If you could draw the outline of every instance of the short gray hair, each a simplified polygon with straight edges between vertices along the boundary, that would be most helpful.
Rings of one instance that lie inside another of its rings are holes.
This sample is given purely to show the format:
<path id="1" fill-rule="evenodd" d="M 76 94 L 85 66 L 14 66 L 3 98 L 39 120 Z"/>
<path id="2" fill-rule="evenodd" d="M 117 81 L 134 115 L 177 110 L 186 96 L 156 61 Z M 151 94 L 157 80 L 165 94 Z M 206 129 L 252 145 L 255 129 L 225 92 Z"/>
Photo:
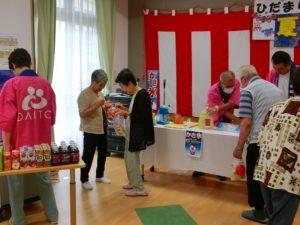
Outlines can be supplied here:
<path id="1" fill-rule="evenodd" d="M 253 77 L 255 76 L 259 76 L 256 69 L 253 65 L 244 65 L 240 67 L 238 71 L 238 76 L 240 80 L 245 77 L 248 81 L 249 80 Z"/>
<path id="2" fill-rule="evenodd" d="M 97 83 L 102 82 L 100 81 L 104 81 L 107 82 L 108 80 L 107 74 L 106 74 L 104 70 L 100 69 L 98 69 L 94 71 L 93 72 L 91 76 L 91 82 L 95 81 Z"/>
<path id="3" fill-rule="evenodd" d="M 229 71 L 225 71 L 220 74 L 220 82 L 224 83 L 225 82 L 230 79 L 233 78 L 235 79 L 235 75 L 232 71 L 228 70 Z"/>

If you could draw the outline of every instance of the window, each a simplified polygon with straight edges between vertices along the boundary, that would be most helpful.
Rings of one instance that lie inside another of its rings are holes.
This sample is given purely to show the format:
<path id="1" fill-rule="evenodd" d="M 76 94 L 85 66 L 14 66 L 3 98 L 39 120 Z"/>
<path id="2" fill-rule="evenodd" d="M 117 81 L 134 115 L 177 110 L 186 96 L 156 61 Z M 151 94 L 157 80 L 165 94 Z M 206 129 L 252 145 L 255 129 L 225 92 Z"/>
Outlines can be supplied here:
<path id="1" fill-rule="evenodd" d="M 56 94 L 57 108 L 56 123 L 54 128 L 55 132 L 55 142 L 74 140 L 81 145 L 82 141 L 82 135 L 79 129 L 80 119 L 77 104 L 77 97 L 82 90 L 90 85 L 90 77 L 92 72 L 96 69 L 100 68 L 98 53 L 98 47 L 96 27 L 96 13 L 94 0 L 57 0 L 56 39 L 55 57 L 53 79 L 52 85 Z"/>

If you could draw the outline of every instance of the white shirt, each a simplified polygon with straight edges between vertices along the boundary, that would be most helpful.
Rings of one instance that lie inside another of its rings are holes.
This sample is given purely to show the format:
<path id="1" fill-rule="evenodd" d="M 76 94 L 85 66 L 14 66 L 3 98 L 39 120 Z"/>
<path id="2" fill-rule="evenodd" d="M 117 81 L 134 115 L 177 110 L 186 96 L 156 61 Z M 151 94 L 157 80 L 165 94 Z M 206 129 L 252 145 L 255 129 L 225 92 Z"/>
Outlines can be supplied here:
<path id="1" fill-rule="evenodd" d="M 284 97 L 285 98 L 287 99 L 289 96 L 289 84 L 290 76 L 290 72 L 288 73 L 283 75 L 279 74 L 278 85 L 279 88 L 283 91 Z"/>

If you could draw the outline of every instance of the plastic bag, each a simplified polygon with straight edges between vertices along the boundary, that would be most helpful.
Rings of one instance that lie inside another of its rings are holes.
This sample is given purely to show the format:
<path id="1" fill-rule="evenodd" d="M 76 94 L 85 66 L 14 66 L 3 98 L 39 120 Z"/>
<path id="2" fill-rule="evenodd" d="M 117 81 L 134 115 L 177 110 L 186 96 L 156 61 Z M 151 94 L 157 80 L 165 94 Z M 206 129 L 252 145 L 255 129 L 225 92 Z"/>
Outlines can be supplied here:
<path id="1" fill-rule="evenodd" d="M 244 162 L 243 159 L 237 159 L 235 158 L 233 162 L 233 166 L 231 176 L 231 180 L 233 181 L 237 181 L 242 180 L 242 181 L 246 180 L 246 167 Z"/>
<path id="2" fill-rule="evenodd" d="M 106 112 L 107 110 L 107 118 L 109 121 L 113 120 L 116 114 L 116 108 L 114 107 L 109 107 L 111 108 L 107 108 Z"/>
<path id="3" fill-rule="evenodd" d="M 120 136 L 124 136 L 124 138 L 126 133 L 125 124 L 125 119 L 124 117 L 117 114 L 117 115 L 114 116 L 113 121 L 113 126 L 117 135 Z"/>

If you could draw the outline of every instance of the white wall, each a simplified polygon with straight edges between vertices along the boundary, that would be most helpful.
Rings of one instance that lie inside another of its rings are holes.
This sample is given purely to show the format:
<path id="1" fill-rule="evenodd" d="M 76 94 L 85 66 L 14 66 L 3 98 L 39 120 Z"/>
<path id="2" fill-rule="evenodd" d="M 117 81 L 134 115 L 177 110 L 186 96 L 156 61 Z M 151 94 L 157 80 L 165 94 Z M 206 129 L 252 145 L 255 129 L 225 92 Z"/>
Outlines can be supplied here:
<path id="1" fill-rule="evenodd" d="M 18 47 L 26 48 L 33 57 L 33 39 L 32 16 L 32 0 L 0 0 L 0 36 L 5 35 L 12 35 L 18 37 Z M 6 69 L 2 67 L 1 69 Z"/>
<path id="2" fill-rule="evenodd" d="M 117 88 L 119 87 L 113 83 L 119 71 L 126 67 L 128 67 L 128 0 L 118 0 L 117 3 L 116 27 L 115 39 L 114 60 L 113 65 L 112 76 L 113 92 Z"/>

